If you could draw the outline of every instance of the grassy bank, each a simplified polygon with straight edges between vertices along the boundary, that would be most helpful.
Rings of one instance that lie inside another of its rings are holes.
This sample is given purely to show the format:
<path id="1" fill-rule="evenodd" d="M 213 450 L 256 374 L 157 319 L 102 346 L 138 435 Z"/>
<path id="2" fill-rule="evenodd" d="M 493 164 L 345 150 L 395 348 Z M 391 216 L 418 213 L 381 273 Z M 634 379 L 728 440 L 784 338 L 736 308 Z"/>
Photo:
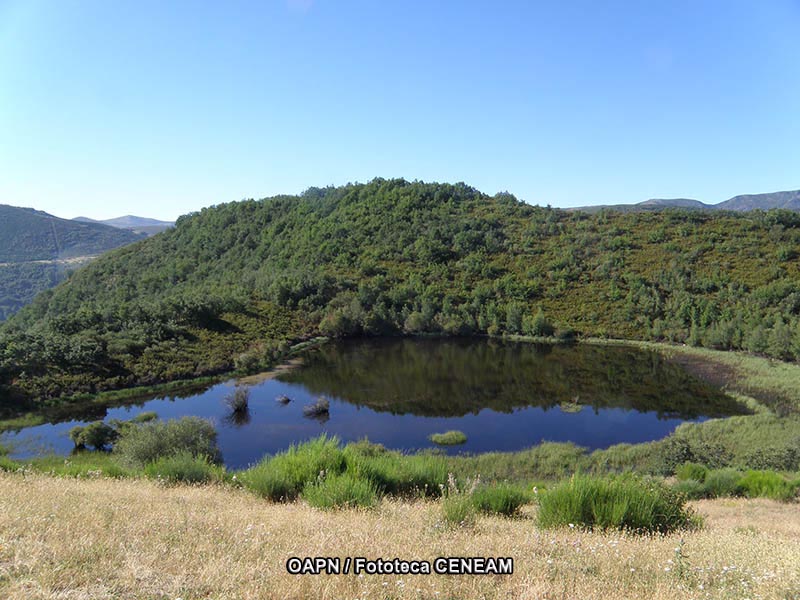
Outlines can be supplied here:
<path id="1" fill-rule="evenodd" d="M 800 516 L 795 506 L 764 500 L 719 500 L 694 503 L 696 510 L 705 517 L 705 528 L 670 536 L 643 537 L 618 533 L 589 533 L 573 529 L 541 530 L 535 525 L 535 507 L 527 507 L 519 519 L 480 516 L 471 528 L 441 528 L 438 501 L 385 501 L 373 511 L 345 510 L 332 513 L 313 509 L 304 503 L 270 504 L 248 493 L 220 486 L 164 486 L 145 481 L 93 479 L 59 479 L 39 475 L 0 474 L 0 595 L 9 599 L 102 598 L 262 599 L 357 598 L 434 600 L 445 598 L 528 599 L 550 597 L 617 598 L 792 598 L 800 592 Z M 386 575 L 294 576 L 286 574 L 285 563 L 289 556 L 357 556 L 430 560 L 440 556 L 513 556 L 513 576 Z"/>
<path id="2" fill-rule="evenodd" d="M 739 397 L 756 411 L 766 409 L 780 415 L 800 413 L 800 363 L 788 362 L 741 352 L 715 350 L 691 346 L 641 341 L 588 338 L 583 343 L 610 345 L 622 345 L 655 351 L 680 364 L 698 377 L 723 388 L 727 392 Z"/>

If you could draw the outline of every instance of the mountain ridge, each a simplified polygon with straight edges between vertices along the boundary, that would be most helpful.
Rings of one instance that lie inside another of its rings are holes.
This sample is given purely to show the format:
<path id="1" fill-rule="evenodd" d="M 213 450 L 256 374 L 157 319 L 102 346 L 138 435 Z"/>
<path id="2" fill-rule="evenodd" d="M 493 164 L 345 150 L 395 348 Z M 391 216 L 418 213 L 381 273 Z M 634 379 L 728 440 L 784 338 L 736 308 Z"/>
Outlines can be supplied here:
<path id="1" fill-rule="evenodd" d="M 753 210 L 761 210 L 782 209 L 800 211 L 800 190 L 738 195 L 716 204 L 710 204 L 694 199 L 683 198 L 665 199 L 650 199 L 634 204 L 592 205 L 568 208 L 565 210 L 595 213 L 604 210 L 623 212 L 630 212 L 675 209 L 673 208 L 692 210 L 725 211 L 747 212 Z"/>
<path id="2" fill-rule="evenodd" d="M 115 228 L 131 230 L 135 232 L 153 235 L 176 225 L 171 221 L 165 221 L 132 215 L 125 215 L 120 217 L 103 220 L 97 220 L 82 216 L 77 217 L 71 220 L 78 222 L 99 223 L 107 225 Z"/>
<path id="3" fill-rule="evenodd" d="M 143 239 L 143 235 L 97 223 L 82 223 L 60 218 L 36 209 L 0 205 L 0 322 L 31 301 L 36 294 L 55 285 L 66 278 L 70 271 L 109 250 Z"/>

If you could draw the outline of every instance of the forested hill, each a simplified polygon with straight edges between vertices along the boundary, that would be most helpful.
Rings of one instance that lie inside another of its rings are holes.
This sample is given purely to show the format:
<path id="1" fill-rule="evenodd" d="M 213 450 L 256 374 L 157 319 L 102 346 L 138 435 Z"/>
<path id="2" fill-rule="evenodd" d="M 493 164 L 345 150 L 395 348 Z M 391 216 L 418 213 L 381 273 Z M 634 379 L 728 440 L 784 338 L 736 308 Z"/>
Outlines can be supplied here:
<path id="1" fill-rule="evenodd" d="M 367 184 L 309 190 L 303 194 L 219 205 L 179 219 L 175 228 L 135 246 L 117 249 L 81 270 L 58 288 L 43 294 L 0 329 L 0 375 L 9 387 L 41 399 L 60 394 L 158 382 L 238 368 L 252 369 L 269 362 L 283 344 L 316 335 L 390 335 L 421 332 L 515 334 L 599 335 L 680 341 L 720 348 L 742 348 L 791 360 L 800 356 L 800 272 L 796 253 L 800 242 L 800 215 L 786 211 L 717 214 L 692 211 L 586 214 L 525 205 L 507 193 L 490 197 L 466 186 L 375 180 Z"/>
<path id="2" fill-rule="evenodd" d="M 30 302 L 37 293 L 54 286 L 65 279 L 70 271 L 107 250 L 142 239 L 143 235 L 110 227 L 105 225 L 80 223 L 63 219 L 32 209 L 0 205 L 0 322 Z"/>
<path id="3" fill-rule="evenodd" d="M 0 205 L 0 263 L 10 263 L 46 260 L 64 259 L 79 256 L 96 255 L 113 248 L 141 239 L 142 235 L 96 223 L 82 223 L 56 217 L 34 209 Z"/>

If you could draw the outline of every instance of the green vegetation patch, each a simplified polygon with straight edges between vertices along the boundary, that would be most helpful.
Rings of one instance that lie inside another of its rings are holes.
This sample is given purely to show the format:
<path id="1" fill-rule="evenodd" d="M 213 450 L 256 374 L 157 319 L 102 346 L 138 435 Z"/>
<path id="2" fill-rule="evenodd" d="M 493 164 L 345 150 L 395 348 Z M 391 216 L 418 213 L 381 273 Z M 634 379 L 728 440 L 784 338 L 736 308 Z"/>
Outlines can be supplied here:
<path id="1" fill-rule="evenodd" d="M 196 417 L 184 417 L 178 420 L 162 421 L 152 421 L 127 427 L 121 431 L 119 440 L 115 443 L 114 452 L 122 463 L 135 468 L 140 468 L 161 458 L 183 453 L 187 453 L 195 457 L 203 457 L 216 464 L 221 463 L 221 455 L 216 442 L 216 430 L 210 421 Z"/>
<path id="2" fill-rule="evenodd" d="M 204 456 L 196 456 L 189 452 L 184 450 L 174 454 L 163 456 L 148 464 L 144 467 L 143 472 L 146 477 L 173 484 L 180 483 L 199 483 L 218 482 L 223 480 L 225 475 L 225 468 L 215 464 Z"/>
<path id="3" fill-rule="evenodd" d="M 437 433 L 429 435 L 429 440 L 438 445 L 458 445 L 466 443 L 467 437 L 463 432 L 456 430 L 452 430 L 442 433 Z"/>
<path id="4" fill-rule="evenodd" d="M 476 509 L 482 513 L 509 516 L 516 515 L 521 507 L 531 501 L 532 494 L 522 486 L 505 483 L 479 486 L 472 493 L 472 501 Z"/>
<path id="5" fill-rule="evenodd" d="M 576 476 L 538 494 L 539 500 L 538 520 L 542 527 L 575 527 L 624 530 L 639 533 L 668 533 L 675 530 L 689 528 L 695 525 L 696 518 L 678 493 L 659 482 L 627 475 L 604 478 L 585 476 Z"/>
<path id="6" fill-rule="evenodd" d="M 286 451 L 264 459 L 256 465 L 244 471 L 238 477 L 245 487 L 264 497 L 274 501 L 285 501 L 294 499 L 302 492 L 306 485 L 315 481 L 319 478 L 342 473 L 346 466 L 345 456 L 337 437 L 329 438 L 323 435 L 303 444 L 293 445 Z"/>
<path id="7" fill-rule="evenodd" d="M 379 502 L 379 494 L 377 488 L 371 481 L 359 478 L 350 473 L 327 475 L 304 487 L 301 497 L 312 506 L 324 509 L 355 508 L 371 508 Z"/>

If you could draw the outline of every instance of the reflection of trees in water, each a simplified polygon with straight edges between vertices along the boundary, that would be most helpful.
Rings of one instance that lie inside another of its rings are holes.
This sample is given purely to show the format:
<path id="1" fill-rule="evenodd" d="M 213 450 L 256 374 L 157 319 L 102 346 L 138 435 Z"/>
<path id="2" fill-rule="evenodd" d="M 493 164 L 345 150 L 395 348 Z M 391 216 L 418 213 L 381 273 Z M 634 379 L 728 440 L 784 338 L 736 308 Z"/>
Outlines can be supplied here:
<path id="1" fill-rule="evenodd" d="M 142 408 L 146 403 L 159 398 L 173 400 L 191 398 L 202 394 L 211 388 L 213 384 L 194 385 L 190 384 L 185 387 L 168 393 L 143 395 L 139 397 L 123 398 L 117 400 L 101 403 L 91 400 L 83 402 L 73 402 L 55 406 L 42 410 L 40 406 L 32 406 L 28 411 L 42 416 L 45 423 L 54 424 L 72 420 L 78 420 L 86 422 L 105 420 L 110 409 L 124 406 L 128 408 Z M 15 412 L 9 412 L 6 417 L 11 418 L 20 414 L 19 407 L 15 407 Z M 0 401 L 4 400 L 0 396 Z"/>
<path id="2" fill-rule="evenodd" d="M 246 410 L 232 411 L 223 419 L 226 424 L 236 427 L 240 427 L 247 425 L 251 422 L 251 414 L 249 409 L 244 409 Z"/>
<path id="3" fill-rule="evenodd" d="M 538 406 L 548 409 L 561 405 L 576 411 L 576 405 L 655 412 L 664 417 L 688 418 L 724 416 L 746 412 L 742 407 L 718 390 L 698 380 L 657 353 L 628 348 L 584 345 L 558 346 L 471 339 L 396 339 L 392 340 L 361 340 L 326 345 L 308 354 L 303 367 L 279 376 L 282 381 L 304 384 L 313 393 L 330 395 L 377 410 L 400 414 L 409 413 L 426 416 L 460 416 L 489 408 L 501 413 L 529 406 Z"/>

